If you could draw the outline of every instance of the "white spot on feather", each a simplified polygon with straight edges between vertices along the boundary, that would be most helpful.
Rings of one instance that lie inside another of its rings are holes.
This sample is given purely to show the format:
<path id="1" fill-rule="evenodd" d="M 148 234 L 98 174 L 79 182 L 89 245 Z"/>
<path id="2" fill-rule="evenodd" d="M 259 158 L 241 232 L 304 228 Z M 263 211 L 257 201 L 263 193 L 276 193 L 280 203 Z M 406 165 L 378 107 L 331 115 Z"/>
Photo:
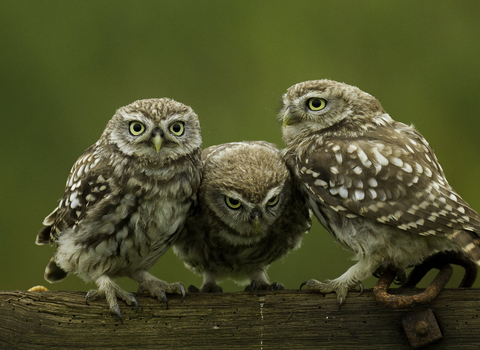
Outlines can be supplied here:
<path id="1" fill-rule="evenodd" d="M 325 187 L 325 189 L 328 185 L 327 182 L 324 181 L 320 179 L 317 179 L 314 183 L 314 185 L 319 186 Z"/>
<path id="2" fill-rule="evenodd" d="M 382 166 L 387 166 L 389 163 L 388 159 L 381 154 L 377 149 L 374 149 L 373 152 L 376 159 L 378 163 Z"/>
<path id="3" fill-rule="evenodd" d="M 348 198 L 348 191 L 344 186 L 340 186 L 338 191 L 340 196 L 345 199 Z"/>
<path id="4" fill-rule="evenodd" d="M 342 154 L 338 153 L 336 153 L 335 156 L 338 164 L 342 164 L 343 160 Z"/>
<path id="5" fill-rule="evenodd" d="M 363 165 L 368 168 L 372 165 L 371 161 L 369 160 L 367 155 L 366 154 L 362 149 L 358 149 L 357 152 L 359 158 Z"/>
<path id="6" fill-rule="evenodd" d="M 476 245 L 475 247 L 475 244 L 472 242 L 468 244 L 463 248 L 465 252 L 469 252 L 474 249 L 475 249 Z"/>
<path id="7" fill-rule="evenodd" d="M 358 147 L 356 145 L 352 144 L 350 144 L 347 149 L 348 154 L 349 153 L 352 153 L 357 150 Z"/>
<path id="8" fill-rule="evenodd" d="M 427 177 L 431 177 L 432 175 L 432 171 L 427 167 L 424 168 L 425 174 Z"/>
<path id="9" fill-rule="evenodd" d="M 403 167 L 401 169 L 406 172 L 409 173 L 411 173 L 413 170 L 410 164 L 406 163 L 404 163 Z"/>
<path id="10" fill-rule="evenodd" d="M 360 166 L 356 166 L 353 170 L 353 172 L 359 175 L 361 174 L 363 170 L 362 169 Z"/>
<path id="11" fill-rule="evenodd" d="M 396 157 L 392 157 L 390 160 L 392 164 L 398 167 L 402 167 L 403 165 L 403 161 L 401 159 Z"/>
<path id="12" fill-rule="evenodd" d="M 364 199 L 365 195 L 364 191 L 358 189 L 354 191 L 355 197 L 358 201 L 360 201 Z"/>

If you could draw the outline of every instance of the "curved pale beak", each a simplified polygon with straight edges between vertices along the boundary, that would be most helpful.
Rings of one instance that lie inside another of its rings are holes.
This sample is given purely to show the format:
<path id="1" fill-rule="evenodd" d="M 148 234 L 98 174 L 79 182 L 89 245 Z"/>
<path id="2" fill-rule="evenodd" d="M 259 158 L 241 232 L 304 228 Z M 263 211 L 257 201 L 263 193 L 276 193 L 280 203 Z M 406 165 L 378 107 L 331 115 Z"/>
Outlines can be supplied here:
<path id="1" fill-rule="evenodd" d="M 283 125 L 285 129 L 288 126 L 286 125 L 291 125 L 295 123 L 295 119 L 290 113 L 290 107 L 289 109 L 288 107 L 283 116 Z"/>
<path id="2" fill-rule="evenodd" d="M 151 141 L 155 148 L 157 153 L 158 153 L 161 148 L 163 143 L 163 139 L 162 138 L 159 134 L 155 134 L 155 135 L 152 139 L 151 137 Z"/>
<path id="3" fill-rule="evenodd" d="M 252 221 L 252 225 L 254 229 L 256 235 L 257 233 L 258 235 L 258 232 L 260 228 L 260 219 L 261 218 L 257 217 L 253 220 Z"/>

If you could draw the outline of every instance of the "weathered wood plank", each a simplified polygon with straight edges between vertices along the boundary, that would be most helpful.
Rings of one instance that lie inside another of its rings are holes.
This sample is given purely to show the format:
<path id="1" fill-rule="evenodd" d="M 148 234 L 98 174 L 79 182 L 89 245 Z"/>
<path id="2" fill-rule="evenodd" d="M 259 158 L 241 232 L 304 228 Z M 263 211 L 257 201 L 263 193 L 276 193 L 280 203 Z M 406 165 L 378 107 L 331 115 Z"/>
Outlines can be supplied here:
<path id="1" fill-rule="evenodd" d="M 84 300 L 85 293 L 69 292 L 33 292 L 11 291 L 0 292 L 0 349 L 61 349 L 66 348 L 89 349 L 244 349 L 248 348 L 265 349 L 343 349 L 410 349 L 401 324 L 402 317 L 413 310 L 393 310 L 377 305 L 370 289 L 358 298 L 353 292 L 339 311 L 334 295 L 323 295 L 309 292 L 288 290 L 283 292 L 229 293 L 204 295 L 190 293 L 182 304 L 179 296 L 170 296 L 170 309 L 166 309 L 164 303 L 146 296 L 138 296 L 139 309 L 136 314 L 134 308 L 121 305 L 124 316 L 124 325 L 108 310 L 105 301 L 95 301 L 86 306 Z M 448 289 L 443 291 L 430 306 L 437 316 L 444 331 L 445 339 L 430 348 L 435 349 L 478 349 L 480 345 L 480 289 Z M 407 290 L 403 294 L 413 293 Z"/>

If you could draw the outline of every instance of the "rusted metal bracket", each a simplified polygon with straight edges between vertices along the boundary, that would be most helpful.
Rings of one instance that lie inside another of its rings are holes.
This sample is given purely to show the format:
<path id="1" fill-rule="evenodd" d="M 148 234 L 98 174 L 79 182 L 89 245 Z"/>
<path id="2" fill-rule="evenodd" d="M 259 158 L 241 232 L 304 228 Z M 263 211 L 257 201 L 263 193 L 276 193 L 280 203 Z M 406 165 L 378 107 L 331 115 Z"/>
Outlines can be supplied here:
<path id="1" fill-rule="evenodd" d="M 413 349 L 417 349 L 443 339 L 443 335 L 433 312 L 430 308 L 422 311 L 417 311 L 408 315 L 403 318 L 402 323 L 405 332 L 410 345 Z"/>

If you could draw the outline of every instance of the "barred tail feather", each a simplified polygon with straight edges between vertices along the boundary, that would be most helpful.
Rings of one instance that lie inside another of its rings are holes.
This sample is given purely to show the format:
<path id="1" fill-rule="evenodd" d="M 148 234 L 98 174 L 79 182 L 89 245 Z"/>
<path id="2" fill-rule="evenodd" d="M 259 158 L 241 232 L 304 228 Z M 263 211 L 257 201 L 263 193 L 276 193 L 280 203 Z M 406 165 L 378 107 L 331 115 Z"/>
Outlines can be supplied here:
<path id="1" fill-rule="evenodd" d="M 468 231 L 460 230 L 450 236 L 450 239 L 462 249 L 479 267 L 480 265 L 480 237 L 476 233 Z"/>
<path id="2" fill-rule="evenodd" d="M 53 257 L 49 262 L 45 270 L 44 278 L 49 282 L 51 283 L 60 281 L 66 277 L 67 273 L 57 265 Z"/>
<path id="3" fill-rule="evenodd" d="M 40 231 L 36 238 L 36 242 L 34 242 L 38 245 L 41 245 L 50 244 L 50 242 L 51 226 L 46 226 Z"/>

